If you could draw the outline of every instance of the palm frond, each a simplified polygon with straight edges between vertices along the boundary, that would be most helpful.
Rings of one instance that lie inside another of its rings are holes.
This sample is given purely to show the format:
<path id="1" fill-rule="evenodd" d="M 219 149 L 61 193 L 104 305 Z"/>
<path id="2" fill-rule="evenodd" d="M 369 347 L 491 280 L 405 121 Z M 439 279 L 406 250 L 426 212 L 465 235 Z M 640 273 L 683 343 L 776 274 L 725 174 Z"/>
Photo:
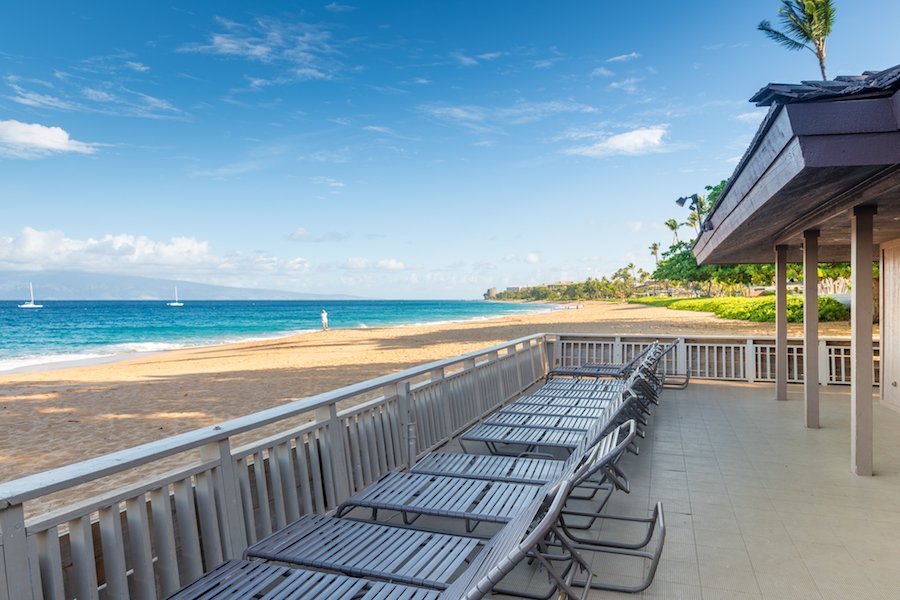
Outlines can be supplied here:
<path id="1" fill-rule="evenodd" d="M 759 23 L 758 28 L 759 30 L 764 32 L 770 39 L 792 50 L 800 50 L 806 48 L 806 49 L 813 50 L 808 44 L 796 40 L 781 32 L 774 29 L 769 21 L 764 20 Z"/>

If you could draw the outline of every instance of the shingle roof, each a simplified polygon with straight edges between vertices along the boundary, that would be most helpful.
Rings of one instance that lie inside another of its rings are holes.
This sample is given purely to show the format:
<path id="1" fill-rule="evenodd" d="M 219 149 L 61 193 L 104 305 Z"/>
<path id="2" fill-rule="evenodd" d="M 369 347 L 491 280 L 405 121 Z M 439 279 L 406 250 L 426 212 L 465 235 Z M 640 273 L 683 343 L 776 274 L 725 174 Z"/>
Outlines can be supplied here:
<path id="1" fill-rule="evenodd" d="M 799 84 L 789 84 L 771 83 L 759 90 L 750 100 L 760 106 L 770 106 L 774 104 L 787 104 L 817 100 L 823 101 L 888 95 L 900 89 L 900 64 L 882 71 L 867 71 L 857 76 L 840 76 L 828 81 L 804 81 Z"/>

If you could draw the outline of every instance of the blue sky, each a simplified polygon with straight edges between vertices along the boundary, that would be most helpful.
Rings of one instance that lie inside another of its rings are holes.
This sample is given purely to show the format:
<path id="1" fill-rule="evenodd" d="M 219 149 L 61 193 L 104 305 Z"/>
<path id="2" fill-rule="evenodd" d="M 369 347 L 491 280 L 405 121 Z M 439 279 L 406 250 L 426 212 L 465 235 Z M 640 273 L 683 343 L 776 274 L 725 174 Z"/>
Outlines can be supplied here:
<path id="1" fill-rule="evenodd" d="M 764 113 L 746 100 L 769 81 L 792 82 L 819 76 L 814 55 L 778 48 L 754 28 L 761 19 L 776 19 L 779 2 L 444 2 L 248 3 L 18 2 L 5 7 L 0 29 L 0 269 L 72 269 L 178 278 L 217 284 L 392 298 L 474 298 L 488 288 L 607 275 L 628 261 L 651 269 L 650 244 L 672 242 L 663 220 L 687 215 L 673 201 L 729 176 Z M 900 62 L 900 3 L 885 0 L 842 1 L 828 48 L 830 76 L 882 69 Z"/>

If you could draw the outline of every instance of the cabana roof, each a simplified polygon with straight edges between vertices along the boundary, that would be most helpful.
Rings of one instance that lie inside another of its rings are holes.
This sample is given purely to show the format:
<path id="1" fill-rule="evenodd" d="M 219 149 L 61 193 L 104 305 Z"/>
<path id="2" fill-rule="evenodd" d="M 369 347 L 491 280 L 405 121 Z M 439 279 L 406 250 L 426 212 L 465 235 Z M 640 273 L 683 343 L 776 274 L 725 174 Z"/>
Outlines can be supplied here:
<path id="1" fill-rule="evenodd" d="M 709 214 L 693 249 L 700 263 L 772 263 L 774 245 L 789 245 L 788 260 L 799 261 L 803 230 L 819 229 L 820 261 L 848 260 L 850 240 L 849 213 L 855 205 L 877 205 L 874 243 L 900 238 L 900 64 L 887 70 L 827 81 L 813 81 L 796 84 L 769 84 L 754 95 L 750 101 L 771 107 L 713 210 Z"/>

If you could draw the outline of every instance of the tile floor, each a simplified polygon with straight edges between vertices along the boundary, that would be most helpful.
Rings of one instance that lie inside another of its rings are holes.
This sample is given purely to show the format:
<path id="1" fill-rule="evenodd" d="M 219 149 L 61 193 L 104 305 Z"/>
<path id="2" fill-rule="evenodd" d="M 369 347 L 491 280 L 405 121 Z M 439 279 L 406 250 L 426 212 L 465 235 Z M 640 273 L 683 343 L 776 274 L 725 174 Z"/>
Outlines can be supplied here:
<path id="1" fill-rule="evenodd" d="M 621 463 L 631 480 L 632 493 L 615 495 L 608 510 L 636 515 L 660 500 L 664 503 L 668 538 L 654 583 L 641 595 L 594 592 L 590 598 L 826 598 L 900 598 L 900 414 L 875 403 L 875 477 L 856 477 L 849 470 L 849 387 L 822 388 L 821 430 L 804 429 L 802 387 L 790 386 L 788 402 L 775 402 L 772 384 L 693 382 L 686 391 L 665 391 L 638 456 L 628 455 Z M 638 582 L 642 567 L 633 561 L 598 554 L 592 562 L 596 573 L 621 583 Z"/>

